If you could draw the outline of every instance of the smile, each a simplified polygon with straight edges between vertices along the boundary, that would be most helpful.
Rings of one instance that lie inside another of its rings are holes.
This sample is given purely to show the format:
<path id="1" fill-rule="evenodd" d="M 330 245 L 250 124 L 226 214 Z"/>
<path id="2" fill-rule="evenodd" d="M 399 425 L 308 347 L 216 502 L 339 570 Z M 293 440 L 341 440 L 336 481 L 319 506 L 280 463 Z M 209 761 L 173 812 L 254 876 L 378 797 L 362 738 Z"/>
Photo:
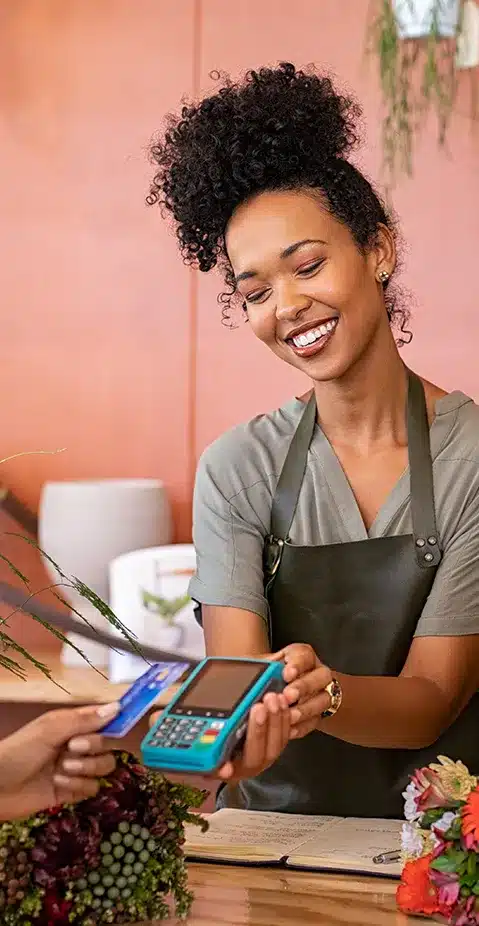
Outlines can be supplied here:
<path id="1" fill-rule="evenodd" d="M 301 356 L 310 356 L 319 352 L 330 340 L 338 324 L 338 318 L 323 323 L 317 327 L 313 328 L 287 339 L 287 342 L 294 351 Z"/>

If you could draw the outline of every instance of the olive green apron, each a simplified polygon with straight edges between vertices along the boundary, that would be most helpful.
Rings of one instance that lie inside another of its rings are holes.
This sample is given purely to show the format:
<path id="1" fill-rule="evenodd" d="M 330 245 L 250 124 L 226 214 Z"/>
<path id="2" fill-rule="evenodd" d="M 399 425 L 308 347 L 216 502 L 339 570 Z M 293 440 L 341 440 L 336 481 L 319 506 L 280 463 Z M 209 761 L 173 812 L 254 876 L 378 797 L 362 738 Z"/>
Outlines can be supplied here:
<path id="1" fill-rule="evenodd" d="M 317 546 L 296 546 L 288 539 L 306 467 L 309 448 L 316 424 L 316 404 L 314 393 L 305 408 L 289 447 L 272 504 L 271 531 L 265 542 L 264 572 L 266 593 L 270 610 L 270 639 L 273 652 L 291 643 L 309 643 L 323 663 L 339 672 L 359 676 L 398 676 L 405 663 L 419 618 L 431 588 L 441 557 L 441 545 L 436 526 L 431 456 L 426 406 L 422 382 L 409 372 L 407 422 L 412 526 L 413 534 Z M 463 713 L 433 746 L 419 750 L 394 750 L 355 746 L 316 730 L 298 741 L 291 741 L 274 765 L 257 777 L 220 790 L 217 805 L 296 813 L 389 817 L 403 816 L 402 792 L 412 771 L 444 754 L 461 759 L 473 769 L 479 769 L 479 695 L 475 696 Z"/>

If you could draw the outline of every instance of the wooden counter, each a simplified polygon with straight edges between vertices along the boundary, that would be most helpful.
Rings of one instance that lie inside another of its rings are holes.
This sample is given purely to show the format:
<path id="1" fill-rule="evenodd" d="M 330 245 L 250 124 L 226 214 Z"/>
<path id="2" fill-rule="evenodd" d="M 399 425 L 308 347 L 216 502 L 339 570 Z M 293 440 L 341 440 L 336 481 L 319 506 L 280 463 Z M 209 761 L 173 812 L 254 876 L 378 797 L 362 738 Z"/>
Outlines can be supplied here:
<path id="1" fill-rule="evenodd" d="M 273 869 L 245 868 L 191 864 L 189 868 L 189 883 L 195 895 L 192 911 L 186 922 L 190 926 L 279 926 L 404 926 L 419 922 L 396 911 L 395 896 L 397 882 L 388 880 L 279 871 Z M 140 926 L 155 926 L 150 922 Z"/>
<path id="2" fill-rule="evenodd" d="M 53 677 L 52 681 L 32 665 L 12 652 L 12 657 L 24 667 L 28 677 L 24 681 L 1 667 L 0 672 L 0 703 L 5 702 L 27 704 L 43 703 L 53 707 L 68 704 L 90 704 L 117 700 L 129 686 L 125 684 L 112 684 L 101 672 L 89 667 L 86 662 L 84 667 L 68 668 L 62 664 L 58 655 L 38 652 L 32 655 L 47 666 Z M 161 705 L 166 704 L 174 688 L 162 694 L 157 702 Z"/>

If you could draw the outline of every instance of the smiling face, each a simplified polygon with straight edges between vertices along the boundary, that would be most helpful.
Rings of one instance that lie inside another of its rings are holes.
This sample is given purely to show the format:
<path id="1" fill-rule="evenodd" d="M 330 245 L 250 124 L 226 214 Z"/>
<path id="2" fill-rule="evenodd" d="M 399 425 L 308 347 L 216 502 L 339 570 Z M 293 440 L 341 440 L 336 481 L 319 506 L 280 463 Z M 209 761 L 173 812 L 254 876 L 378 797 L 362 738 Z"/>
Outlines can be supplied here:
<path id="1" fill-rule="evenodd" d="M 382 285 L 378 278 L 381 271 L 392 273 L 395 261 L 394 243 L 390 231 L 380 226 L 375 244 L 365 253 L 359 249 L 347 227 L 333 216 L 313 191 L 274 191 L 262 193 L 238 207 L 227 226 L 226 248 L 234 273 L 239 294 L 245 302 L 248 318 L 255 335 L 282 359 L 303 371 L 316 382 L 342 378 L 368 351 L 372 345 L 391 338 Z"/>

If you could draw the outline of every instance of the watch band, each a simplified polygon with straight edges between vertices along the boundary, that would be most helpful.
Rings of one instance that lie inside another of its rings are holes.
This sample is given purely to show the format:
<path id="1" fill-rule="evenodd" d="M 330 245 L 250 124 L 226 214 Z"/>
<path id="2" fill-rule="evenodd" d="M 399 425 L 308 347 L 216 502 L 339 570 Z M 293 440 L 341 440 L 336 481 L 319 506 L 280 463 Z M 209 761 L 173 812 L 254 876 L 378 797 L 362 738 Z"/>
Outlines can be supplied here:
<path id="1" fill-rule="evenodd" d="M 325 689 L 328 693 L 331 700 L 330 707 L 320 715 L 324 719 L 334 716 L 340 708 L 342 702 L 343 694 L 339 681 L 334 677 L 330 684 Z"/>

